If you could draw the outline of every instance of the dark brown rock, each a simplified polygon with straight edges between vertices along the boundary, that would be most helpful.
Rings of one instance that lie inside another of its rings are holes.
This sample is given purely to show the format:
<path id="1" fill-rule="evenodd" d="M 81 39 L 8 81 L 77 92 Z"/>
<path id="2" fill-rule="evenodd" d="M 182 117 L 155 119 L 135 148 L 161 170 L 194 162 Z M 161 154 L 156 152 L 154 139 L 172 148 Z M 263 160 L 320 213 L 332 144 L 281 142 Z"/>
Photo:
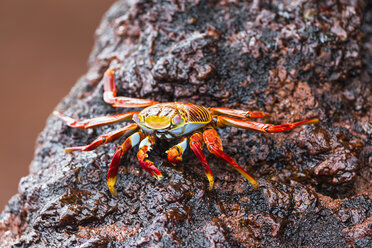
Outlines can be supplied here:
<path id="1" fill-rule="evenodd" d="M 371 247 L 372 179 L 372 113 L 371 70 L 372 15 L 371 6 L 359 1 L 313 1 L 176 1 L 164 2 L 138 1 L 131 4 L 126 1 L 119 1 L 108 11 L 96 33 L 96 42 L 89 61 L 90 69 L 57 108 L 75 118 L 82 119 L 128 111 L 114 108 L 102 100 L 102 75 L 107 68 L 119 67 L 115 74 L 120 95 L 163 101 L 183 101 L 207 106 L 220 106 L 269 112 L 273 117 L 266 121 L 276 124 L 317 117 L 321 120 L 318 125 L 299 128 L 290 132 L 268 135 L 232 128 L 219 130 L 226 152 L 230 154 L 257 179 L 260 186 L 257 191 L 239 174 L 223 162 L 208 156 L 216 181 L 213 191 L 207 191 L 208 184 L 201 165 L 191 153 L 181 166 L 174 167 L 165 162 L 164 151 L 170 146 L 165 142 L 159 142 L 151 155 L 165 177 L 163 181 L 156 181 L 140 169 L 133 150 L 123 161 L 117 183 L 118 197 L 113 197 L 107 189 L 105 178 L 112 155 L 119 142 L 108 144 L 90 152 L 64 153 L 64 147 L 87 144 L 99 135 L 117 128 L 123 124 L 114 124 L 90 130 L 77 130 L 68 127 L 55 117 L 49 118 L 46 127 L 39 137 L 30 175 L 21 180 L 18 194 L 12 198 L 0 217 L 0 236 L 4 247 L 192 247 Z"/>

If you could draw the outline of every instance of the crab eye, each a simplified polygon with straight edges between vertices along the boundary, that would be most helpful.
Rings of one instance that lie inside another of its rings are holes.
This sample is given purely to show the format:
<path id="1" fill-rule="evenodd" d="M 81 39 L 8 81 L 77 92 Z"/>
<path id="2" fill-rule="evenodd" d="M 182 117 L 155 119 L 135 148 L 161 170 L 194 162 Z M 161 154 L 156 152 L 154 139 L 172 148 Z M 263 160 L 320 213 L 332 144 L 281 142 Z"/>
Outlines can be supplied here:
<path id="1" fill-rule="evenodd" d="M 178 125 L 176 124 L 180 123 L 181 119 L 180 115 L 177 114 L 172 120 L 172 122 L 174 125 Z"/>
<path id="2" fill-rule="evenodd" d="M 139 123 L 139 118 L 137 114 L 134 114 L 133 117 L 133 121 L 136 121 L 134 122 Z"/>

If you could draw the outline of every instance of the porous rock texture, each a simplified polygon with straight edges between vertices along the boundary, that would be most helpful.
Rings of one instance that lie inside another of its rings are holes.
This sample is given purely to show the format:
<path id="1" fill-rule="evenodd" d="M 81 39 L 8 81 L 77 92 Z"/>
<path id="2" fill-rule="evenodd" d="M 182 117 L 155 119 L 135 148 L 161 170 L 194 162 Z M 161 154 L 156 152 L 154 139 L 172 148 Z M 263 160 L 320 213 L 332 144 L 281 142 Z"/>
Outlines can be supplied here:
<path id="1" fill-rule="evenodd" d="M 173 101 L 189 102 L 209 107 L 218 106 L 268 112 L 273 116 L 264 121 L 276 124 L 318 117 L 321 121 L 318 125 L 301 127 L 289 132 L 270 135 L 234 128 L 219 129 L 226 152 L 231 155 L 258 180 L 259 189 L 255 190 L 242 176 L 229 166 L 210 155 L 208 157 L 216 182 L 212 191 L 208 191 L 208 182 L 201 166 L 193 154 L 189 154 L 180 166 L 175 167 L 166 162 L 164 152 L 170 144 L 160 141 L 150 155 L 164 175 L 164 180 L 157 181 L 139 168 L 134 150 L 122 162 L 117 184 L 118 197 L 113 197 L 107 189 L 105 179 L 111 157 L 120 141 L 105 145 L 91 152 L 65 153 L 64 147 L 88 144 L 99 135 L 119 127 L 122 123 L 86 130 L 71 129 L 55 117 L 50 117 L 44 130 L 38 138 L 35 157 L 30 167 L 30 175 L 20 181 L 18 194 L 14 196 L 0 216 L 0 236 L 3 247 L 296 247 L 372 247 L 372 94 L 371 90 L 372 62 L 372 13 L 370 4 L 360 1 L 305 0 L 227 1 L 179 0 L 175 1 L 118 1 L 106 14 L 96 33 L 96 42 L 89 60 L 89 71 L 83 76 L 57 109 L 77 119 L 83 119 L 125 112 L 131 110 L 114 108 L 103 101 L 102 75 L 107 68 L 121 68 L 115 73 L 119 95 L 140 98 L 147 98 L 162 102 Z"/>

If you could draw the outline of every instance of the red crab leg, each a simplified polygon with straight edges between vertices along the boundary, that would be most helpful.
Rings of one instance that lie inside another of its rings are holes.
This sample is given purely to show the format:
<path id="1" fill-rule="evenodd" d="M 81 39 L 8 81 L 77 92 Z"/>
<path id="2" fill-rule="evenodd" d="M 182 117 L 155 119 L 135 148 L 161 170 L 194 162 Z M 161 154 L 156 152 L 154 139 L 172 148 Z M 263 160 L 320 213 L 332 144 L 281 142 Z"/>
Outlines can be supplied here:
<path id="1" fill-rule="evenodd" d="M 256 112 L 241 110 L 235 109 L 231 109 L 225 108 L 217 107 L 215 108 L 211 108 L 209 109 L 212 115 L 218 115 L 222 114 L 236 117 L 241 118 L 260 118 L 270 116 L 269 114 L 262 112 Z"/>
<path id="2" fill-rule="evenodd" d="M 178 144 L 172 147 L 168 150 L 166 151 L 169 162 L 175 165 L 181 162 L 182 162 L 182 156 L 184 152 L 187 148 L 187 138 L 183 138 Z"/>
<path id="3" fill-rule="evenodd" d="M 202 150 L 203 145 L 203 141 L 202 134 L 199 132 L 195 132 L 190 138 L 190 143 L 189 141 L 190 147 L 196 156 L 200 161 L 202 164 L 204 170 L 209 182 L 209 190 L 212 190 L 214 182 L 214 178 L 208 163 L 206 160 L 206 158 Z"/>
<path id="4" fill-rule="evenodd" d="M 152 176 L 158 180 L 161 180 L 163 177 L 161 173 L 155 166 L 153 162 L 147 159 L 148 158 L 148 154 L 147 153 L 151 150 L 153 145 L 155 142 L 155 138 L 151 136 L 147 136 L 146 138 L 142 140 L 139 146 L 139 150 L 137 154 L 137 157 L 139 161 L 140 166 L 147 172 L 151 174 Z"/>
<path id="5" fill-rule="evenodd" d="M 211 153 L 224 160 L 231 165 L 239 172 L 257 189 L 258 185 L 256 181 L 242 168 L 236 163 L 234 159 L 225 153 L 223 151 L 222 142 L 216 130 L 212 128 L 208 128 L 210 129 L 206 129 L 203 133 L 203 137 L 204 141 L 206 144 L 208 149 Z"/>
<path id="6" fill-rule="evenodd" d="M 70 127 L 77 128 L 85 129 L 95 127 L 97 126 L 109 124 L 121 121 L 127 121 L 131 120 L 134 114 L 138 114 L 140 111 L 127 112 L 127 113 L 120 114 L 100 117 L 89 119 L 79 121 L 72 118 L 60 112 L 54 110 L 53 114 L 64 122 Z"/>
<path id="7" fill-rule="evenodd" d="M 113 141 L 118 139 L 124 135 L 125 135 L 129 134 L 133 132 L 138 128 L 137 124 L 133 123 L 116 130 L 110 132 L 106 134 L 104 134 L 100 136 L 88 145 L 76 147 L 71 147 L 65 148 L 65 151 L 68 152 L 79 150 L 80 151 L 89 151 L 93 150 L 99 146 Z"/>
<path id="8" fill-rule="evenodd" d="M 292 123 L 288 123 L 277 125 L 262 123 L 255 122 L 251 121 L 241 120 L 229 117 L 223 116 L 218 116 L 217 122 L 217 126 L 219 127 L 232 126 L 247 129 L 253 130 L 265 133 L 270 133 L 281 132 L 285 131 L 290 130 L 298 126 L 308 124 L 313 124 L 318 123 L 319 119 L 314 119 L 308 120 Z"/>
<path id="9" fill-rule="evenodd" d="M 130 108 L 134 108 L 150 106 L 158 103 L 158 102 L 146 99 L 141 99 L 125 97 L 116 97 L 117 93 L 115 81 L 115 69 L 108 69 L 105 73 L 103 78 L 104 90 L 103 98 L 105 102 L 110 104 L 114 107 Z"/>
<path id="10" fill-rule="evenodd" d="M 117 177 L 118 169 L 121 157 L 125 155 L 130 149 L 138 144 L 145 136 L 142 132 L 136 132 L 130 136 L 119 146 L 117 148 L 114 154 L 111 162 L 109 168 L 107 176 L 107 184 L 110 191 L 114 196 L 117 196 L 117 191 L 116 193 L 115 185 Z"/>

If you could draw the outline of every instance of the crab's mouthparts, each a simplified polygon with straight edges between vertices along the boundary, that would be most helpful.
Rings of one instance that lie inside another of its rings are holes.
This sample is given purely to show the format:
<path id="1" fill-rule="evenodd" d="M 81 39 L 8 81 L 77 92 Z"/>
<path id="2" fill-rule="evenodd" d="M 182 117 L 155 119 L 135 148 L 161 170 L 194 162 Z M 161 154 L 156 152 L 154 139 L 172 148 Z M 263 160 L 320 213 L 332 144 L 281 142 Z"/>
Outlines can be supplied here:
<path id="1" fill-rule="evenodd" d="M 149 128 L 156 129 L 164 129 L 170 126 L 171 123 L 169 118 L 168 118 L 164 116 L 150 116 L 145 118 L 145 123 Z"/>

